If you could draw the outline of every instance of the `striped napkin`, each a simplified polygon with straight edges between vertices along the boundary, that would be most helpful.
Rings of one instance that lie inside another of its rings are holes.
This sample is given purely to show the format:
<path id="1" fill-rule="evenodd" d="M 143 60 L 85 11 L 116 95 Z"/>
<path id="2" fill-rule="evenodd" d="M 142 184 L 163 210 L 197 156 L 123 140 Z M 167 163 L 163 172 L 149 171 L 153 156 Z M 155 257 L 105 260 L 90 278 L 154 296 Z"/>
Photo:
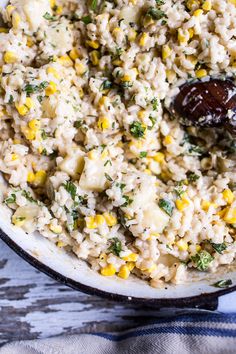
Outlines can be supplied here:
<path id="1" fill-rule="evenodd" d="M 222 354 L 236 354 L 236 314 L 206 313 L 199 312 L 199 314 L 183 315 L 156 320 L 156 322 L 150 325 L 128 330 L 120 333 L 96 333 L 82 334 L 67 336 L 61 336 L 52 338 L 26 341 L 21 341 L 7 344 L 0 349 L 0 354 L 122 354 L 150 354 L 154 353 L 167 354 Z"/>

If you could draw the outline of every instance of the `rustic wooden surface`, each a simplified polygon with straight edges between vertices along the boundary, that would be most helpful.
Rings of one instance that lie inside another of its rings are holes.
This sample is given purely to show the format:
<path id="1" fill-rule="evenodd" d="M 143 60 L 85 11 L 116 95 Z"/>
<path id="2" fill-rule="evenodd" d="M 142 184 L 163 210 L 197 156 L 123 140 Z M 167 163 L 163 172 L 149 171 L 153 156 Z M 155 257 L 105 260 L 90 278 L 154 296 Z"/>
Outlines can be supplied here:
<path id="1" fill-rule="evenodd" d="M 35 269 L 23 260 L 10 249 L 0 239 L 0 345 L 8 341 L 26 339 L 43 338 L 61 334 L 69 334 L 89 331 L 94 330 L 99 331 L 109 327 L 110 330 L 123 329 L 148 322 L 156 317 L 157 312 L 152 309 L 144 308 L 135 305 L 118 303 L 87 295 L 73 290 L 53 280 Z"/>

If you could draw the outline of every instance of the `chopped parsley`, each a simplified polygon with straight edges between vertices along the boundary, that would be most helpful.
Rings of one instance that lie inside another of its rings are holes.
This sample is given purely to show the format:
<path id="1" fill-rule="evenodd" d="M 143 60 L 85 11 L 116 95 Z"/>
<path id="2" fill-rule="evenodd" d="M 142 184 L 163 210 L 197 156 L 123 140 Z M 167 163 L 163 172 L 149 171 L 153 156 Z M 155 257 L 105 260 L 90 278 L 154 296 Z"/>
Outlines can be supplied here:
<path id="1" fill-rule="evenodd" d="M 7 204 L 11 204 L 16 202 L 16 195 L 15 194 L 11 194 L 9 197 L 4 200 L 4 203 Z"/>
<path id="2" fill-rule="evenodd" d="M 75 184 L 70 181 L 67 181 L 65 185 L 64 183 L 63 186 L 66 190 L 71 196 L 73 200 L 75 200 L 77 189 Z"/>
<path id="3" fill-rule="evenodd" d="M 161 209 L 167 214 L 170 216 L 172 216 L 174 208 L 173 202 L 169 200 L 165 199 L 164 200 L 163 198 L 159 200 L 158 204 Z"/>
<path id="4" fill-rule="evenodd" d="M 230 279 L 226 279 L 228 280 L 220 280 L 213 284 L 211 285 L 218 288 L 227 288 L 232 285 L 232 280 Z"/>
<path id="5" fill-rule="evenodd" d="M 41 132 L 41 136 L 43 140 L 46 140 L 48 136 L 45 130 L 42 130 Z"/>
<path id="6" fill-rule="evenodd" d="M 91 5 L 90 6 L 91 10 L 95 11 L 97 7 L 97 0 L 92 0 L 91 3 Z"/>
<path id="7" fill-rule="evenodd" d="M 146 129 L 140 122 L 136 121 L 134 121 L 130 126 L 130 132 L 133 137 L 137 138 L 141 138 L 143 137 L 145 133 L 145 129 Z"/>
<path id="8" fill-rule="evenodd" d="M 122 252 L 122 245 L 120 240 L 116 237 L 115 237 L 110 240 L 111 244 L 109 248 L 107 249 L 115 255 L 119 257 L 120 255 L 121 250 Z"/>
<path id="9" fill-rule="evenodd" d="M 51 15 L 47 12 L 43 15 L 43 18 L 49 21 L 55 21 L 56 19 L 56 17 Z"/>
<path id="10" fill-rule="evenodd" d="M 150 122 L 151 120 L 152 125 L 150 126 L 148 126 L 148 130 L 152 130 L 156 122 L 156 118 L 150 115 L 149 118 Z"/>
<path id="11" fill-rule="evenodd" d="M 78 129 L 79 128 L 82 126 L 83 122 L 82 120 L 79 120 L 74 123 L 74 127 Z"/>
<path id="12" fill-rule="evenodd" d="M 118 187 L 122 190 L 120 191 L 123 191 L 126 185 L 127 184 L 121 183 L 116 183 L 116 187 Z"/>
<path id="13" fill-rule="evenodd" d="M 29 192 L 25 190 L 22 191 L 22 196 L 26 198 L 26 199 L 32 203 L 37 203 L 37 199 L 36 201 Z"/>
<path id="14" fill-rule="evenodd" d="M 190 145 L 188 149 L 188 151 L 189 155 L 196 156 L 201 156 L 204 152 L 204 151 L 200 146 L 191 144 Z"/>
<path id="15" fill-rule="evenodd" d="M 203 250 L 201 251 L 195 255 L 196 256 L 191 257 L 191 259 L 195 265 L 198 270 L 202 271 L 206 271 L 208 268 L 210 264 L 214 259 L 214 257 L 212 257 L 210 253 L 205 250 Z"/>
<path id="16" fill-rule="evenodd" d="M 155 112 L 158 108 L 158 102 L 157 98 L 153 98 L 151 101 L 152 107 Z"/>
<path id="17" fill-rule="evenodd" d="M 129 205 L 133 202 L 133 198 L 132 200 L 129 196 L 125 195 L 123 195 L 122 198 L 124 198 L 126 200 L 125 203 L 122 204 L 122 207 L 125 207 Z"/>
<path id="18" fill-rule="evenodd" d="M 13 95 L 10 95 L 10 97 L 8 103 L 11 104 L 13 103 L 14 99 L 13 100 Z"/>
<path id="19" fill-rule="evenodd" d="M 195 182 L 201 177 L 195 173 L 190 171 L 191 172 L 187 172 L 187 178 L 189 182 Z"/>
<path id="20" fill-rule="evenodd" d="M 155 0 L 157 5 L 158 6 L 160 6 L 166 3 L 165 2 L 164 0 Z"/>
<path id="21" fill-rule="evenodd" d="M 42 82 L 38 85 L 27 84 L 24 88 L 23 91 L 25 91 L 28 97 L 29 95 L 30 97 L 30 94 L 43 91 L 49 84 L 47 81 L 44 81 Z"/>
<path id="22" fill-rule="evenodd" d="M 111 167 L 112 165 L 112 164 L 111 160 L 107 160 L 104 165 L 105 166 L 107 166 L 109 163 Z"/>
<path id="23" fill-rule="evenodd" d="M 222 254 L 224 250 L 228 249 L 227 248 L 227 246 L 224 242 L 222 243 L 214 243 L 210 241 L 210 243 L 213 248 L 217 253 Z"/>
<path id="24" fill-rule="evenodd" d="M 92 22 L 92 20 L 90 16 L 88 15 L 81 18 L 81 19 L 83 23 L 87 25 L 88 24 Z"/>
<path id="25" fill-rule="evenodd" d="M 147 152 L 145 151 L 140 152 L 140 156 L 139 154 L 140 158 L 145 158 L 147 156 Z"/>
<path id="26" fill-rule="evenodd" d="M 105 173 L 105 176 L 108 181 L 112 182 L 113 180 L 110 176 L 109 174 Z"/>
<path id="27" fill-rule="evenodd" d="M 183 188 L 183 181 L 180 181 L 180 183 L 179 181 L 174 189 L 174 191 L 178 197 L 181 197 L 184 193 L 185 192 Z"/>
<path id="28" fill-rule="evenodd" d="M 159 8 L 151 7 L 150 7 L 147 12 L 146 15 L 150 16 L 153 20 L 159 20 L 163 18 L 166 18 L 167 16 L 164 11 L 160 10 Z"/>
<path id="29" fill-rule="evenodd" d="M 100 89 L 103 90 L 109 89 L 112 88 L 113 84 L 111 81 L 107 80 L 105 80 L 101 85 Z"/>

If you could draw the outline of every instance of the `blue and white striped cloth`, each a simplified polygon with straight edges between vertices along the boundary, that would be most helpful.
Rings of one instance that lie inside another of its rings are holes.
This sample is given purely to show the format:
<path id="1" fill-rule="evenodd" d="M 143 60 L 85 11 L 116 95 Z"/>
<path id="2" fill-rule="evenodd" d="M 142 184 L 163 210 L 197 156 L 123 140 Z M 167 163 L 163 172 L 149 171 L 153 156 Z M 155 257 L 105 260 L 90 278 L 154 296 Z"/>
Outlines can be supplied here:
<path id="1" fill-rule="evenodd" d="M 94 333 L 63 336 L 45 339 L 27 341 L 23 341 L 7 344 L 0 349 L 0 354 L 154 354 L 212 354 L 236 354 L 236 314 L 200 313 L 199 314 L 181 315 L 169 318 L 158 319 L 154 324 L 133 329 L 128 330 L 120 333 Z"/>

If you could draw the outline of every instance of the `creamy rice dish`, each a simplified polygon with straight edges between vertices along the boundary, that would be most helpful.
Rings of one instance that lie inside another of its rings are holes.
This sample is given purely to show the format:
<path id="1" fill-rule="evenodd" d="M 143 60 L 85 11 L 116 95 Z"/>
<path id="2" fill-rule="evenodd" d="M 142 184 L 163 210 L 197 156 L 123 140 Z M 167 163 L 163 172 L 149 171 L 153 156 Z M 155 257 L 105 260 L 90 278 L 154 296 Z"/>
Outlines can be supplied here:
<path id="1" fill-rule="evenodd" d="M 202 272 L 216 272 L 219 266 L 233 264 L 235 257 L 236 191 L 235 159 L 236 143 L 230 134 L 221 129 L 185 127 L 167 111 L 181 84 L 192 79 L 204 80 L 210 76 L 228 75 L 233 77 L 236 72 L 236 0 L 230 0 L 129 0 L 101 1 L 51 0 L 12 0 L 6 8 L 1 10 L 4 24 L 0 29 L 0 169 L 7 183 L 1 185 L 0 202 L 12 211 L 11 222 L 29 233 L 37 231 L 61 248 L 71 251 L 103 276 L 116 276 L 126 280 L 132 274 L 147 281 L 154 287 L 160 287 L 169 282 L 177 284 L 187 281 L 192 269 Z"/>

